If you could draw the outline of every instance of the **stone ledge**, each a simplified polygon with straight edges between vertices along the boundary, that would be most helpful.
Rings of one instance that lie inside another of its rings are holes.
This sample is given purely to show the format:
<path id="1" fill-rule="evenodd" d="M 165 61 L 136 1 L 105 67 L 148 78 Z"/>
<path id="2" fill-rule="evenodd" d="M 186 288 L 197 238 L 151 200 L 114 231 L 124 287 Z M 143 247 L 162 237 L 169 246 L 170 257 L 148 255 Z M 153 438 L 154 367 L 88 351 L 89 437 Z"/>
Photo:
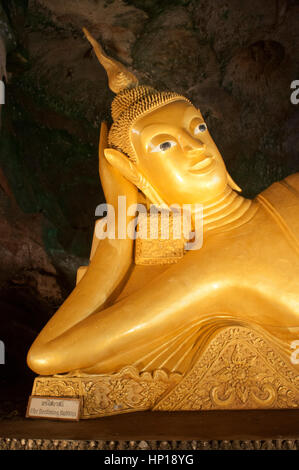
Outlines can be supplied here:
<path id="1" fill-rule="evenodd" d="M 20 439 L 2 438 L 0 441 L 0 451 L 3 450 L 104 450 L 108 451 L 123 450 L 188 450 L 192 451 L 203 450 L 299 450 L 299 440 L 224 440 L 200 441 L 196 440 L 188 441 L 123 441 L 85 440 L 65 440 L 43 439 Z"/>

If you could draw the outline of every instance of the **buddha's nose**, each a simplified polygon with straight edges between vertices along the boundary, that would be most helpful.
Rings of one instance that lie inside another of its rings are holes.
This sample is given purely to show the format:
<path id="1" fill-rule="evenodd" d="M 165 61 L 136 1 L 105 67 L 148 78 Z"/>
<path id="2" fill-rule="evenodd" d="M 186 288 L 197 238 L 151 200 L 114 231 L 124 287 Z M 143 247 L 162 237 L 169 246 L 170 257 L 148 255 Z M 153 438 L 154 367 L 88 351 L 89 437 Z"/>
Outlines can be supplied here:
<path id="1" fill-rule="evenodd" d="M 204 143 L 197 139 L 194 139 L 190 136 L 183 136 L 181 144 L 184 152 L 187 156 L 191 158 L 196 156 L 202 152 L 206 147 Z"/>
<path id="2" fill-rule="evenodd" d="M 185 146 L 184 150 L 188 157 L 193 158 L 191 157 L 195 157 L 199 154 L 203 152 L 202 151 L 206 148 L 205 144 L 200 144 L 202 145 L 197 145 L 196 148 L 186 147 Z"/>
<path id="3" fill-rule="evenodd" d="M 183 149 L 186 156 L 190 158 L 197 157 L 202 154 L 203 151 L 205 150 L 206 146 L 205 144 L 198 142 L 197 142 L 195 146 L 185 145 Z"/>

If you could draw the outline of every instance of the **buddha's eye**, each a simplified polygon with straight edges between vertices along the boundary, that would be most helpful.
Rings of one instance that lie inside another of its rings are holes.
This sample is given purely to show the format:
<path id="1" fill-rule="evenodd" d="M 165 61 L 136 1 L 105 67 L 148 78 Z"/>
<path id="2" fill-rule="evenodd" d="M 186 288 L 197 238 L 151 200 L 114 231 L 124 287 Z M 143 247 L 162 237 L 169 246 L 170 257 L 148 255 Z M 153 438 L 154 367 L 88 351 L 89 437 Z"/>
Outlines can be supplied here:
<path id="1" fill-rule="evenodd" d="M 159 147 L 161 151 L 165 151 L 169 149 L 174 145 L 175 145 L 175 143 L 170 141 L 166 141 L 162 143 L 159 146 Z"/>
<path id="2" fill-rule="evenodd" d="M 205 123 L 201 123 L 197 125 L 194 129 L 194 134 L 197 135 L 206 131 L 207 129 L 207 125 Z"/>
<path id="3" fill-rule="evenodd" d="M 163 151 L 164 152 L 168 150 L 176 145 L 176 141 L 172 141 L 168 140 L 170 141 L 165 141 L 157 145 L 153 145 L 155 144 L 152 142 L 149 147 L 150 147 L 150 152 L 159 152 Z"/>

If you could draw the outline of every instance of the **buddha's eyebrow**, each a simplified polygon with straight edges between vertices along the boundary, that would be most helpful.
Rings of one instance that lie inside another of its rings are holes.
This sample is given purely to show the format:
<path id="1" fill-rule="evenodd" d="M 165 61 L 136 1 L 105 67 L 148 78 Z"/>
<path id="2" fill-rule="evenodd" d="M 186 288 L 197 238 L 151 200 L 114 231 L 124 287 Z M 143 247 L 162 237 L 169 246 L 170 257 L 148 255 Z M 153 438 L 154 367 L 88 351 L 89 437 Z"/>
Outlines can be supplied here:
<path id="1" fill-rule="evenodd" d="M 171 134 L 175 134 L 181 126 L 179 122 L 178 125 L 170 125 L 166 122 L 156 122 L 158 123 L 146 125 L 140 132 L 141 140 L 146 143 L 151 140 L 154 136 L 159 134 L 165 132 L 165 127 L 167 127 L 167 133 Z M 200 119 L 200 120 L 204 121 L 198 109 L 195 108 L 190 110 L 186 111 L 181 114 L 182 121 L 187 118 L 188 125 L 190 125 L 191 121 L 196 118 Z"/>
<path id="2" fill-rule="evenodd" d="M 204 120 L 201 114 L 200 110 L 195 108 L 191 114 L 190 112 L 190 123 L 193 119 L 198 118 Z"/>
<path id="3" fill-rule="evenodd" d="M 146 142 L 150 140 L 156 135 L 160 133 L 175 133 L 178 131 L 179 127 L 180 126 L 170 125 L 166 122 L 162 123 L 161 122 L 159 123 L 151 124 L 143 128 L 141 132 L 141 139 Z M 167 132 L 165 131 L 165 127 L 167 127 Z"/>

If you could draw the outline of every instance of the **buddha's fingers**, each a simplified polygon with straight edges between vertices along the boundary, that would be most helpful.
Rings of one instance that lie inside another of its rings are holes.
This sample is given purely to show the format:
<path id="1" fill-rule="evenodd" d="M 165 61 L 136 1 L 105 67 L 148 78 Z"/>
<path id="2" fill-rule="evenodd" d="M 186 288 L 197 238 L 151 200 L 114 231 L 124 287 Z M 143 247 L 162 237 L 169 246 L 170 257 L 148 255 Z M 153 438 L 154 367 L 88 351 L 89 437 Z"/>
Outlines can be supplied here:
<path id="1" fill-rule="evenodd" d="M 107 203 L 112 205 L 116 211 L 117 208 L 119 196 L 126 196 L 129 204 L 136 202 L 137 194 L 137 189 L 135 185 L 131 183 L 128 179 L 124 177 L 118 169 L 112 166 L 107 160 L 104 154 L 107 149 L 108 145 L 107 139 L 108 131 L 106 123 L 104 121 L 101 126 L 99 145 L 99 170 L 101 182 Z"/>

